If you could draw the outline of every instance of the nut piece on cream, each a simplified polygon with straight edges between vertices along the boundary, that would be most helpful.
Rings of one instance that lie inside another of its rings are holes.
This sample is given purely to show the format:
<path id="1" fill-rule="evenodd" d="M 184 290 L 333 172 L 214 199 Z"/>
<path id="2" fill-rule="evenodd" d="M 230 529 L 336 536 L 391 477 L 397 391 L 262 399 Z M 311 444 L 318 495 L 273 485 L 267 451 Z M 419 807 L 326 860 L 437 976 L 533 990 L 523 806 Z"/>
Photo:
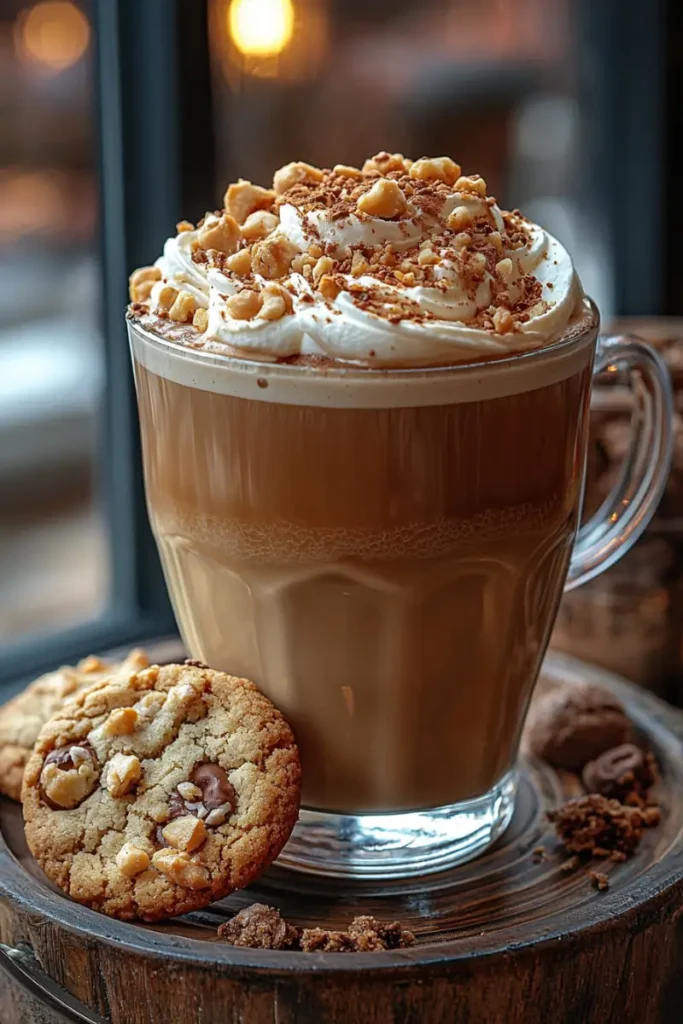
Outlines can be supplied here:
<path id="1" fill-rule="evenodd" d="M 435 366 L 501 358 L 552 344 L 577 320 L 586 317 L 587 305 L 569 254 L 558 241 L 518 212 L 501 210 L 480 174 L 466 172 L 449 156 L 411 158 L 382 150 L 356 167 L 342 162 L 327 170 L 296 160 L 275 171 L 272 189 L 241 179 L 226 188 L 223 210 L 207 214 L 197 226 L 181 221 L 153 267 L 142 267 L 131 276 L 131 316 L 174 343 L 256 361 L 319 357 L 335 362 L 376 368 Z"/>

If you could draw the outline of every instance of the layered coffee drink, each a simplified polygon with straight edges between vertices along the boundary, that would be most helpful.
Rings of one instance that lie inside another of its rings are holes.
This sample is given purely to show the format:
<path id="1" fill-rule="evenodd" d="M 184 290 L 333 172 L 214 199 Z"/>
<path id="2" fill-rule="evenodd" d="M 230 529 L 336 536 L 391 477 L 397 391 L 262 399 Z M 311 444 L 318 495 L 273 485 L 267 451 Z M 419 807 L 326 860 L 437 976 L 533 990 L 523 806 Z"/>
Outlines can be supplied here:
<path id="1" fill-rule="evenodd" d="M 482 798 L 514 771 L 522 723 L 557 611 L 578 522 L 587 438 L 588 404 L 597 323 L 562 245 L 518 213 L 501 212 L 480 176 L 465 176 L 449 158 L 411 160 L 382 152 L 359 169 L 340 165 L 325 171 L 299 162 L 278 170 L 271 189 L 241 181 L 227 188 L 223 209 L 194 225 L 181 222 L 156 265 L 132 275 L 129 320 L 141 422 L 147 505 L 180 629 L 192 657 L 255 681 L 285 714 L 295 730 L 303 761 L 305 808 L 351 815 L 378 815 L 447 807 Z"/>

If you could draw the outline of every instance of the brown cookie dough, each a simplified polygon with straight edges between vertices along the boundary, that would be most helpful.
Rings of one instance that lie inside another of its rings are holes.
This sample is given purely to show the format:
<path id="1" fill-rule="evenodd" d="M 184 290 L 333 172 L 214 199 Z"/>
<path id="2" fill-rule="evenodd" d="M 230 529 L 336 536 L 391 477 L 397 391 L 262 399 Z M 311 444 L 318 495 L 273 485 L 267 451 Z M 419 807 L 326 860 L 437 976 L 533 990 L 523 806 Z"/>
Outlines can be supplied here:
<path id="1" fill-rule="evenodd" d="M 26 768 L 22 795 L 28 846 L 47 875 L 76 900 L 112 916 L 153 921 L 202 907 L 249 883 L 280 853 L 297 819 L 300 795 L 300 763 L 292 731 L 279 713 L 251 682 L 194 665 L 150 666 L 123 679 L 106 680 L 88 689 L 45 725 Z"/>
<path id="2" fill-rule="evenodd" d="M 0 708 L 0 792 L 16 800 L 21 799 L 21 787 L 24 769 L 42 727 L 68 701 L 95 683 L 115 675 L 122 677 L 147 666 L 149 662 L 145 652 L 134 649 L 123 662 L 109 663 L 95 656 L 86 657 L 75 667 L 64 666 L 35 680 L 21 693 Z"/>
<path id="3" fill-rule="evenodd" d="M 632 726 L 622 704 L 610 691 L 592 683 L 580 682 L 559 687 L 550 691 L 532 705 L 526 729 L 526 744 L 534 754 L 555 767 L 579 773 L 587 762 L 593 760 L 607 750 L 630 741 L 632 734 Z"/>

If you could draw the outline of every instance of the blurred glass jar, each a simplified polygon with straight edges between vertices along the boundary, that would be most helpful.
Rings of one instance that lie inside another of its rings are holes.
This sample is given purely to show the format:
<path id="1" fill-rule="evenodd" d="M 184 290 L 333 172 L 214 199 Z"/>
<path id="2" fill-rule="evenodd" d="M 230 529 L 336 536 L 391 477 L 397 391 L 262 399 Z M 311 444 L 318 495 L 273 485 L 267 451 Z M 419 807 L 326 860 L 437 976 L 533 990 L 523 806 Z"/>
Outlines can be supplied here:
<path id="1" fill-rule="evenodd" d="M 590 583 L 564 596 L 551 642 L 552 646 L 624 675 L 677 704 L 683 706 L 683 321 L 659 320 L 629 320 L 615 324 L 613 331 L 640 335 L 657 347 L 670 369 L 675 392 L 674 445 L 670 478 L 656 516 L 639 542 L 617 565 Z M 592 415 L 583 517 L 588 518 L 599 507 L 621 469 L 630 436 L 631 403 L 628 392 L 615 389 L 599 393 Z"/>

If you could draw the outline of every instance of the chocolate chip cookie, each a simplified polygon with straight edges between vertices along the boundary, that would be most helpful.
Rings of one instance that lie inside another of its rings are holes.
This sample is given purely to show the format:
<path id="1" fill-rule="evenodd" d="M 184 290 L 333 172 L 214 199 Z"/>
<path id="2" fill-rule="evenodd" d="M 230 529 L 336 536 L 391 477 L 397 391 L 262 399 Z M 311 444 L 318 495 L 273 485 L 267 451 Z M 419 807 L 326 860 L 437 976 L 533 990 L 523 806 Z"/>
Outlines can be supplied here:
<path id="1" fill-rule="evenodd" d="M 65 666 L 42 676 L 29 685 L 25 690 L 0 708 L 0 792 L 16 800 L 20 800 L 22 780 L 25 766 L 42 727 L 52 716 L 58 712 L 65 702 L 95 683 L 116 674 L 123 676 L 147 666 L 150 662 L 142 650 L 133 650 L 123 662 L 109 663 L 95 656 L 86 657 L 75 667 Z"/>
<path id="2" fill-rule="evenodd" d="M 197 909 L 246 885 L 279 855 L 297 819 L 300 795 L 300 762 L 293 734 L 281 715 L 251 682 L 194 664 L 153 666 L 119 680 L 103 681 L 81 694 L 43 728 L 25 772 L 22 796 L 28 845 L 46 874 L 74 899 L 112 916 L 152 921 Z"/>

